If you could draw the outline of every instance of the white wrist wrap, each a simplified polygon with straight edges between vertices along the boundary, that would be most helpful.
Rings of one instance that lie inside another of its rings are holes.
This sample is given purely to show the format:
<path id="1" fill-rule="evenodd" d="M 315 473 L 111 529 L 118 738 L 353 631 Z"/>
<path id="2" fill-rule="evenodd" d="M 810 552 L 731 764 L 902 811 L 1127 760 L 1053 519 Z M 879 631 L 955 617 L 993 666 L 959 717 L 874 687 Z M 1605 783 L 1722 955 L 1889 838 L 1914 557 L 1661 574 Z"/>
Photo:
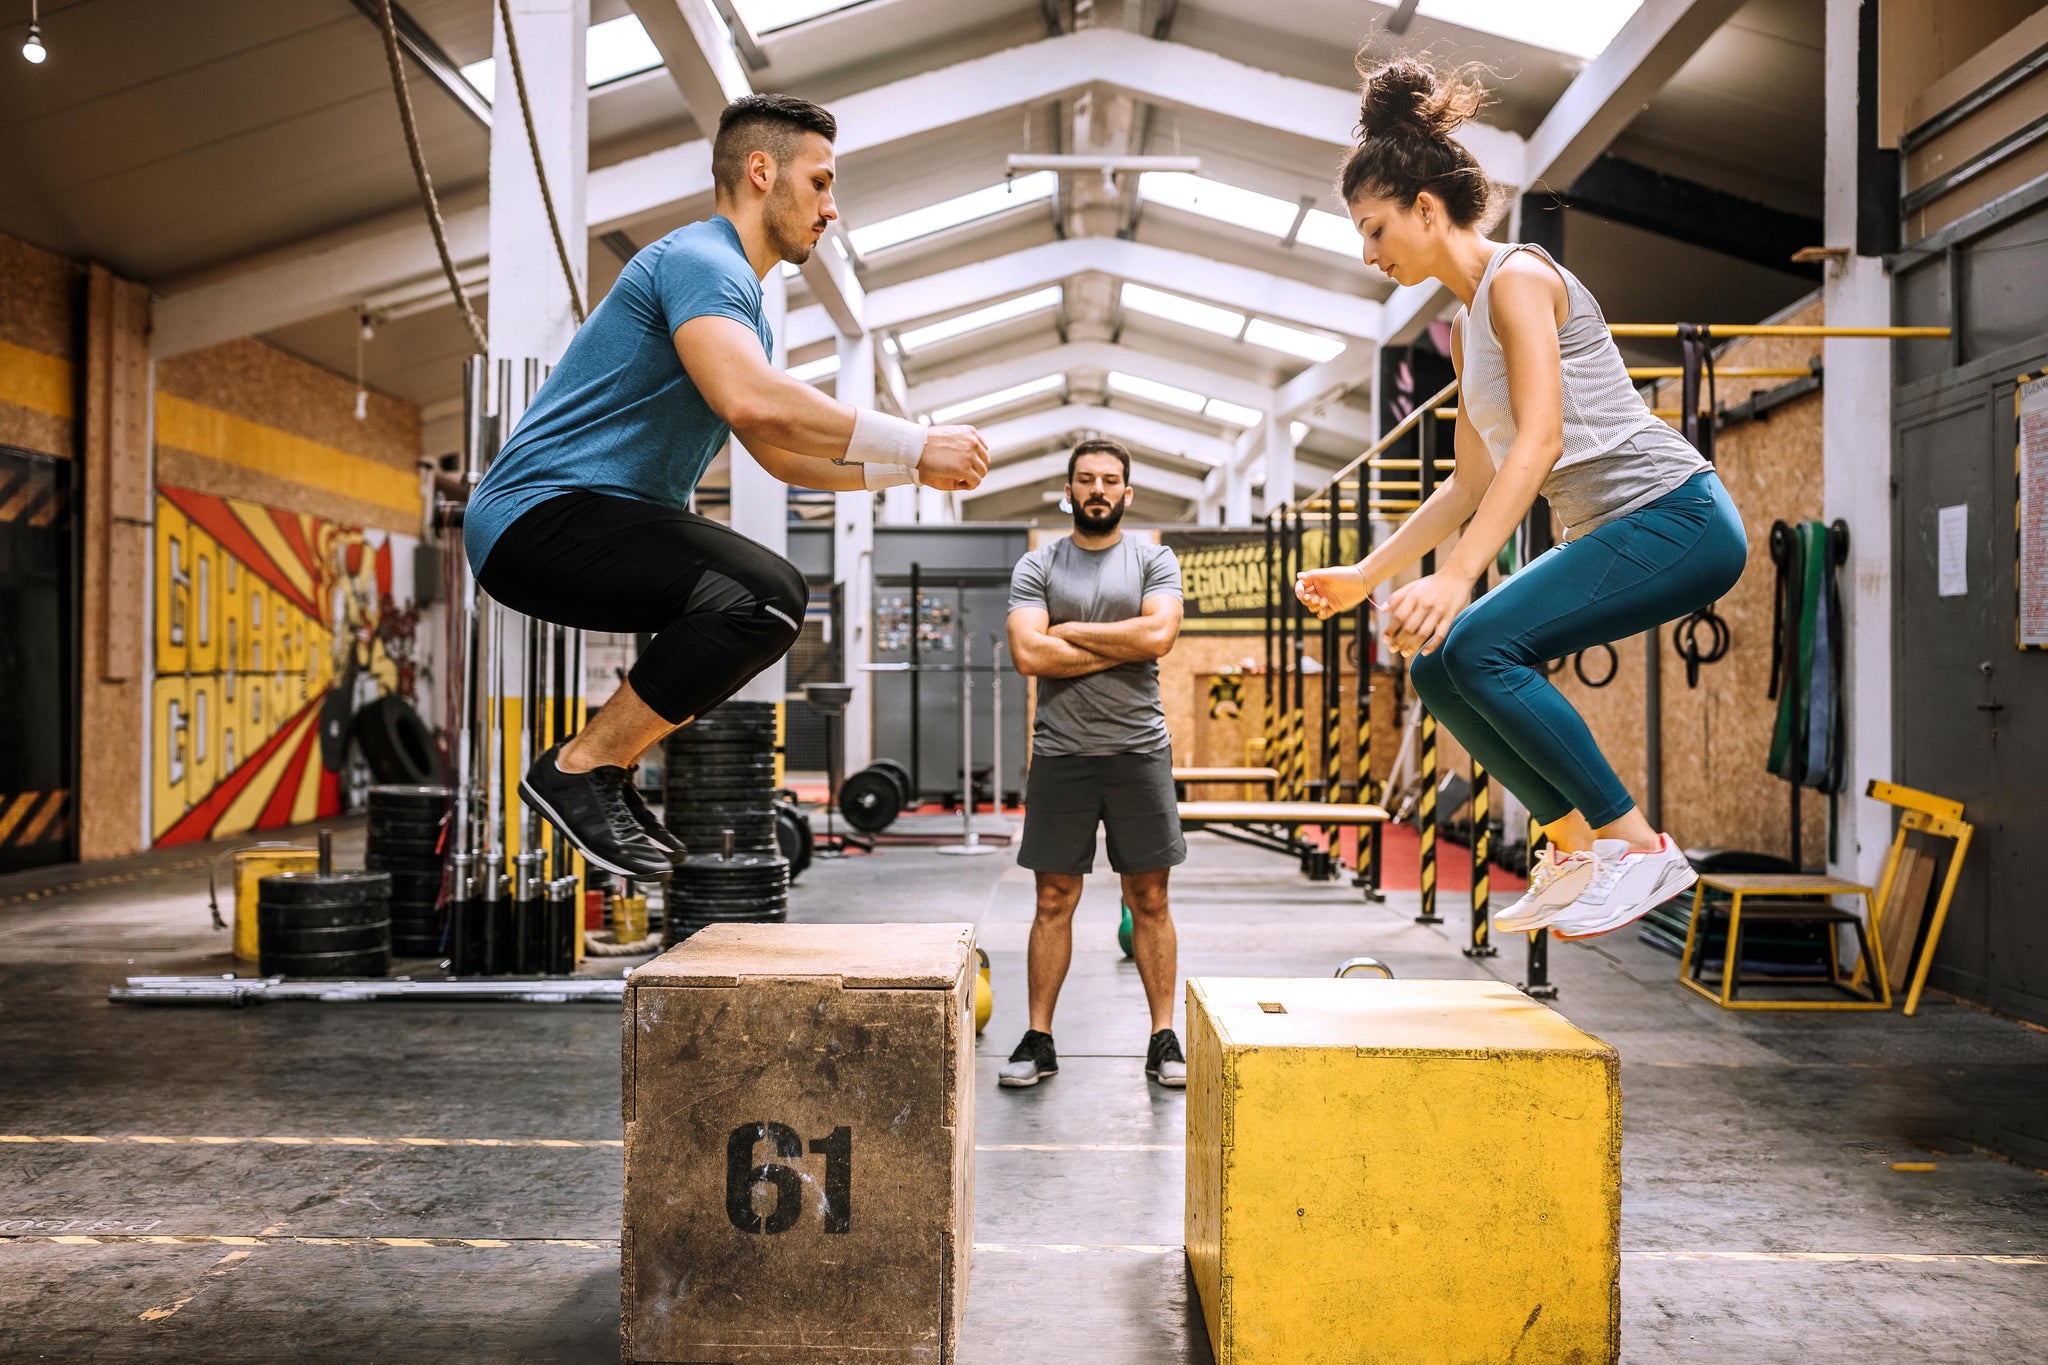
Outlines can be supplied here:
<path id="1" fill-rule="evenodd" d="M 870 409 L 859 409 L 844 461 L 848 463 L 892 465 L 915 468 L 921 459 L 926 438 L 926 429 L 920 424 Z"/>
<path id="2" fill-rule="evenodd" d="M 869 463 L 861 465 L 865 490 L 874 491 L 896 486 L 912 485 L 917 481 L 915 471 L 903 465 Z"/>

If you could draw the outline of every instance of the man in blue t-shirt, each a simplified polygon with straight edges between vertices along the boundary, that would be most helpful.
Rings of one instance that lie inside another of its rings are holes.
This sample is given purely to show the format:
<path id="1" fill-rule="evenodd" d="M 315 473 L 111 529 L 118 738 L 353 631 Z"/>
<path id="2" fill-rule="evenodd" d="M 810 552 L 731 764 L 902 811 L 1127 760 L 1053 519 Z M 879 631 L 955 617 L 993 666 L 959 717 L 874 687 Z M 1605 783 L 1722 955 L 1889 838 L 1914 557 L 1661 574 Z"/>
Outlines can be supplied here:
<path id="1" fill-rule="evenodd" d="M 532 617 L 577 629 L 654 634 L 621 688 L 577 735 L 537 757 L 519 786 L 523 797 L 594 863 L 624 876 L 660 876 L 682 848 L 640 800 L 629 775 L 642 754 L 668 733 L 730 697 L 795 643 L 806 608 L 808 586 L 793 565 L 726 526 L 688 511 L 691 491 L 730 433 L 774 476 L 804 488 L 847 491 L 914 484 L 949 490 L 976 488 L 987 469 L 987 446 L 972 426 L 928 426 L 836 402 L 774 367 L 760 281 L 781 264 L 806 262 L 833 218 L 835 119 L 818 105 L 783 95 L 749 95 L 725 108 L 712 146 L 716 217 L 677 230 L 637 254 L 569 346 L 470 498 L 464 521 L 465 549 L 479 583 L 496 601 Z"/>

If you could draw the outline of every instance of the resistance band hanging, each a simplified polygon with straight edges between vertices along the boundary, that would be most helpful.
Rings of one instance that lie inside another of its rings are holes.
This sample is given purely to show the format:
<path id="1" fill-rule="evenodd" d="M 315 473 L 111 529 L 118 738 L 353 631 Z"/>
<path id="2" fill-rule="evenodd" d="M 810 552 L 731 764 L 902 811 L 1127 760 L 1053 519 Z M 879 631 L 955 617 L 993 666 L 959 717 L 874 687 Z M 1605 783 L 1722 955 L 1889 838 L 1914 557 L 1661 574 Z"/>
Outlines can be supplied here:
<path id="1" fill-rule="evenodd" d="M 1780 520 L 1771 528 L 1770 549 L 1775 569 L 1772 663 L 1768 696 L 1779 703 L 1767 765 L 1769 771 L 1794 785 L 1793 848 L 1798 849 L 1797 787 L 1804 785 L 1830 795 L 1830 857 L 1837 851 L 1836 796 L 1841 788 L 1845 736 L 1842 706 L 1844 647 L 1839 571 L 1846 563 L 1850 536 L 1845 522 L 1802 521 L 1796 528 Z"/>

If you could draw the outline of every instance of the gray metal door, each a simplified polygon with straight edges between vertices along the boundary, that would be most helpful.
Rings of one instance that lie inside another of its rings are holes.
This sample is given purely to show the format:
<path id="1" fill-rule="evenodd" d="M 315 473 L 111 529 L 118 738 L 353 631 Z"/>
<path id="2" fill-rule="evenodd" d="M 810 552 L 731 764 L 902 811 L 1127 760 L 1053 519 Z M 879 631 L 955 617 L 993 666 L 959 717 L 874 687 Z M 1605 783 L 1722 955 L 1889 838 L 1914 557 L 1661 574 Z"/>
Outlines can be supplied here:
<path id="1" fill-rule="evenodd" d="M 2048 1021 L 2048 893 L 2038 856 L 2048 837 L 2048 652 L 2019 650 L 2015 643 L 2014 370 L 1945 388 L 1898 410 L 1895 470 L 1895 602 L 1894 665 L 1895 765 L 1897 781 L 1961 801 L 1976 833 L 1931 977 L 1933 984 L 2027 1018 Z M 1960 595 L 1941 595 L 1941 509 L 1967 507 L 1963 560 L 1967 589 Z"/>

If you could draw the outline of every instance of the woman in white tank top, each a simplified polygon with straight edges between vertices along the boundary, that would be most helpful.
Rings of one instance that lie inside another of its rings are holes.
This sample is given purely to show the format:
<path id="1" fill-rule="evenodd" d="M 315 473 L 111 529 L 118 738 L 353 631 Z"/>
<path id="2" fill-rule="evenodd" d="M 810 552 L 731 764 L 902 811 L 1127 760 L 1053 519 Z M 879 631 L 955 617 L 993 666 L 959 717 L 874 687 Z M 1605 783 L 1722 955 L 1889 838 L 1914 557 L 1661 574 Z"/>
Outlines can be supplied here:
<path id="1" fill-rule="evenodd" d="M 1452 326 L 1452 357 L 1461 379 L 1455 470 L 1389 539 L 1355 566 L 1303 572 L 1295 591 L 1321 617 L 1352 608 L 1455 534 L 1436 572 L 1393 590 L 1383 606 L 1382 625 L 1428 709 L 1528 807 L 1554 845 L 1532 874 L 1530 893 L 1494 921 L 1503 932 L 1550 927 L 1562 938 L 1592 937 L 1629 924 L 1697 879 L 1673 840 L 1648 824 L 1577 713 L 1547 678 L 1545 661 L 1657 627 L 1722 597 L 1741 574 L 1748 548 L 1738 515 L 1710 465 L 1641 402 L 1592 294 L 1537 247 L 1490 242 L 1479 230 L 1490 192 L 1478 164 L 1451 134 L 1486 98 L 1478 82 L 1404 57 L 1365 74 L 1358 143 L 1342 171 L 1341 192 L 1364 242 L 1363 257 L 1403 286 L 1438 280 L 1466 304 Z M 1475 585 L 1542 493 L 1567 527 L 1567 540 L 1473 602 Z"/>

